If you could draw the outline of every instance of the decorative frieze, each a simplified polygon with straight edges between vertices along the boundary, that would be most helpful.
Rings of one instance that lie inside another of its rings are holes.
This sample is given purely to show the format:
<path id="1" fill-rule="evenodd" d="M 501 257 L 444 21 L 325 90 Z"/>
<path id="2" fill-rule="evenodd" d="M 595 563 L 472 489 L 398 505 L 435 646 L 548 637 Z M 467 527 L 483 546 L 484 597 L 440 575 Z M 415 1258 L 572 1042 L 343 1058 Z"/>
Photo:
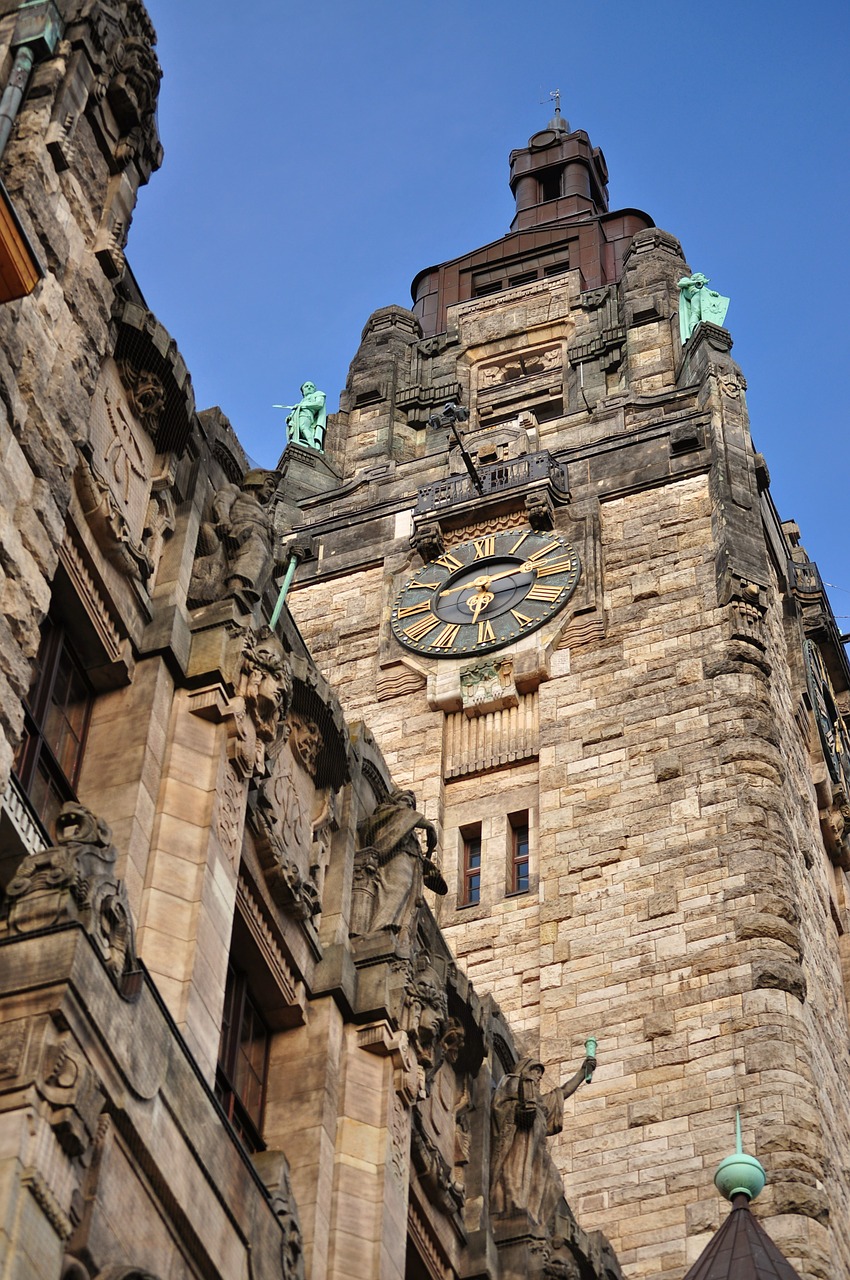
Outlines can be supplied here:
<path id="1" fill-rule="evenodd" d="M 516 705 L 471 716 L 467 710 L 446 714 L 444 728 L 444 776 L 446 780 L 498 768 L 507 764 L 535 758 L 539 753 L 539 713 L 537 692 L 518 696 Z"/>

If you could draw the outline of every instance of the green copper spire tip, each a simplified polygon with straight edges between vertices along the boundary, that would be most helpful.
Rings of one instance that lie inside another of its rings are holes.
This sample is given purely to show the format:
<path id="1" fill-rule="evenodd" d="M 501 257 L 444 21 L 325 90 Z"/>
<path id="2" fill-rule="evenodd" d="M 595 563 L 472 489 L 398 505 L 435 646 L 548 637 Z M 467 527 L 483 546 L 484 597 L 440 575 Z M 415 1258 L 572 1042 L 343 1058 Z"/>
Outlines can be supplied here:
<path id="1" fill-rule="evenodd" d="M 766 1183 L 766 1173 L 760 1162 L 754 1157 L 748 1155 L 743 1152 L 741 1132 L 740 1109 L 736 1108 L 736 1153 L 722 1160 L 717 1169 L 714 1180 L 715 1186 L 724 1197 L 731 1201 L 735 1195 L 743 1194 L 753 1201 L 759 1194 Z"/>

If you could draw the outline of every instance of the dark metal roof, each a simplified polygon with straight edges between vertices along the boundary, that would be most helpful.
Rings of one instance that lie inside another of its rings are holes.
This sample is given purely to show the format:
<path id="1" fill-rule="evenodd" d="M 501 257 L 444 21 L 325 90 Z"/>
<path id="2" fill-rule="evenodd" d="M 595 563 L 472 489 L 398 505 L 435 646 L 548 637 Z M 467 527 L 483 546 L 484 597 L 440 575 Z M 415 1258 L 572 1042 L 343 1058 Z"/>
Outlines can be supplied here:
<path id="1" fill-rule="evenodd" d="M 784 1257 L 756 1218 L 750 1213 L 746 1195 L 736 1195 L 733 1200 L 731 1212 L 683 1280 L 801 1280 L 799 1274 Z"/>

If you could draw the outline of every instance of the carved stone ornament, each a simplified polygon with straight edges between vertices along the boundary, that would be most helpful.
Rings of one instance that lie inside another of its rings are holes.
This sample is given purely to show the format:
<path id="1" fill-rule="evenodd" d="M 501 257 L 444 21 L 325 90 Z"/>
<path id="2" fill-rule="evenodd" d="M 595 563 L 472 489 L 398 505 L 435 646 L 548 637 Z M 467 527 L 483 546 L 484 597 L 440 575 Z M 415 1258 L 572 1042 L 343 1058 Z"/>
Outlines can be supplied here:
<path id="1" fill-rule="evenodd" d="M 136 418 L 151 437 L 155 440 L 166 401 L 165 390 L 162 382 L 156 375 L 145 369 L 136 367 L 128 361 L 120 361 L 117 366 L 126 391 L 129 407 Z"/>
<path id="2" fill-rule="evenodd" d="M 410 545 L 425 563 L 430 563 L 445 552 L 445 541 L 439 525 L 435 522 L 421 523 L 415 527 L 410 539 Z"/>
<path id="3" fill-rule="evenodd" d="M 11 934 L 25 935 L 70 921 L 79 922 L 93 941 L 107 969 L 126 999 L 136 995 L 135 984 L 127 980 L 137 972 L 133 923 L 125 887 L 114 873 L 117 852 L 111 842 L 111 829 L 79 803 L 69 802 L 62 807 L 56 821 L 56 846 L 25 857 L 7 888 L 1 925 Z"/>
<path id="4" fill-rule="evenodd" d="M 76 488 L 86 520 L 98 545 L 105 555 L 120 571 L 128 576 L 147 582 L 153 571 L 153 564 L 143 543 L 133 537 L 127 519 L 109 484 L 100 474 L 92 461 L 83 455 L 75 474 Z"/>
<path id="5" fill-rule="evenodd" d="M 292 701 L 292 675 L 290 666 L 280 643 L 267 626 L 256 631 L 248 630 L 245 634 L 236 694 L 230 705 L 238 730 L 231 740 L 231 758 L 243 777 L 262 776 L 266 771 L 266 758 L 276 756 L 286 741 L 289 731 L 286 717 Z"/>
<path id="6" fill-rule="evenodd" d="M 305 1268 L 303 1241 L 296 1200 L 292 1188 L 288 1162 L 282 1151 L 268 1150 L 253 1155 L 253 1161 L 259 1174 L 269 1192 L 273 1211 L 279 1222 L 282 1234 L 281 1247 L 281 1280 L 304 1280 Z"/>
<path id="7" fill-rule="evenodd" d="M 427 1075 L 437 1068 L 440 1041 L 447 1024 L 448 1013 L 447 996 L 444 984 L 432 965 L 427 952 L 420 952 L 417 956 L 412 970 L 407 976 L 401 1020 L 401 1025 L 407 1034 L 418 1061 Z"/>
<path id="8" fill-rule="evenodd" d="M 104 1103 L 104 1097 L 97 1077 L 85 1059 L 79 1047 L 70 1035 L 65 1034 L 56 1039 L 52 1035 L 45 1046 L 36 1082 L 37 1091 L 47 1105 L 48 1120 L 62 1148 L 69 1157 L 77 1157 L 87 1151 L 95 1139 L 99 1119 Z"/>
<path id="9" fill-rule="evenodd" d="M 461 669 L 460 681 L 464 712 L 469 717 L 481 716 L 493 711 L 519 706 L 519 697 L 514 680 L 512 658 L 496 658 L 491 661 L 486 661 Z"/>
<path id="10" fill-rule="evenodd" d="M 439 1062 L 428 1083 L 427 1096 L 418 1103 L 413 1112 L 414 1126 L 412 1151 L 413 1161 L 421 1182 L 432 1199 L 450 1209 L 461 1208 L 464 1196 L 465 1168 L 469 1161 L 471 1142 L 468 1118 L 471 1107 L 471 1097 L 465 1075 L 458 1072 L 457 1064 L 465 1039 L 462 1025 L 453 1017 L 448 1022 L 437 1048 Z"/>
<path id="11" fill-rule="evenodd" d="M 261 598 L 275 568 L 273 519 L 270 505 L 278 484 L 279 472 L 256 469 L 247 473 L 239 486 L 229 483 L 217 492 L 212 502 L 211 517 L 201 525 L 195 561 L 188 596 L 190 608 L 231 596 L 250 610 Z"/>
<path id="12" fill-rule="evenodd" d="M 816 788 L 821 829 L 825 844 L 832 860 L 846 870 L 850 869 L 850 737 L 822 656 L 814 641 L 806 640 L 804 646 L 806 681 L 818 734 L 819 743 L 828 774 Z"/>
<path id="13" fill-rule="evenodd" d="M 447 892 L 447 886 L 440 872 L 437 857 L 437 834 L 434 825 L 415 809 L 415 795 L 409 791 L 395 791 L 375 807 L 373 814 L 358 824 L 359 849 L 355 857 L 355 892 L 357 899 L 352 906 L 352 934 L 370 934 L 385 929 L 405 943 L 413 937 L 423 884 L 441 896 Z M 423 854 L 417 833 L 418 829 L 426 833 L 426 850 Z"/>

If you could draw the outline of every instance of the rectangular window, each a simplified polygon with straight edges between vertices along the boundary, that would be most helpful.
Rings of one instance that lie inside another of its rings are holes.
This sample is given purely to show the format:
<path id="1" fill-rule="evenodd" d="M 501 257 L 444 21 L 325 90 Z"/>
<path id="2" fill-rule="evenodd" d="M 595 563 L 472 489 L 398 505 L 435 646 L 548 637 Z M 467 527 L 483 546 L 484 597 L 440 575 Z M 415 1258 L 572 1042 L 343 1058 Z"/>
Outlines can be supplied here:
<path id="1" fill-rule="evenodd" d="M 529 888 L 529 834 L 528 811 L 510 815 L 511 860 L 510 871 L 510 892 L 515 893 L 527 892 Z"/>
<path id="2" fill-rule="evenodd" d="M 473 827 L 468 827 L 462 830 L 463 847 L 462 852 L 463 880 L 461 890 L 461 905 L 470 905 L 477 904 L 480 900 L 481 876 L 481 824 L 477 824 Z"/>
<path id="3" fill-rule="evenodd" d="M 216 1095 L 243 1143 L 249 1151 L 264 1150 L 264 1143 L 260 1137 L 268 1066 L 269 1034 L 249 991 L 246 975 L 229 963 L 228 969 L 216 1080 Z"/>
<path id="4" fill-rule="evenodd" d="M 75 655 L 62 626 L 48 617 L 43 626 L 32 685 L 25 703 L 24 735 L 15 759 L 15 772 L 45 827 L 52 833 L 56 816 L 64 802 L 76 799 L 75 791 L 80 771 L 93 698 L 82 667 Z"/>

